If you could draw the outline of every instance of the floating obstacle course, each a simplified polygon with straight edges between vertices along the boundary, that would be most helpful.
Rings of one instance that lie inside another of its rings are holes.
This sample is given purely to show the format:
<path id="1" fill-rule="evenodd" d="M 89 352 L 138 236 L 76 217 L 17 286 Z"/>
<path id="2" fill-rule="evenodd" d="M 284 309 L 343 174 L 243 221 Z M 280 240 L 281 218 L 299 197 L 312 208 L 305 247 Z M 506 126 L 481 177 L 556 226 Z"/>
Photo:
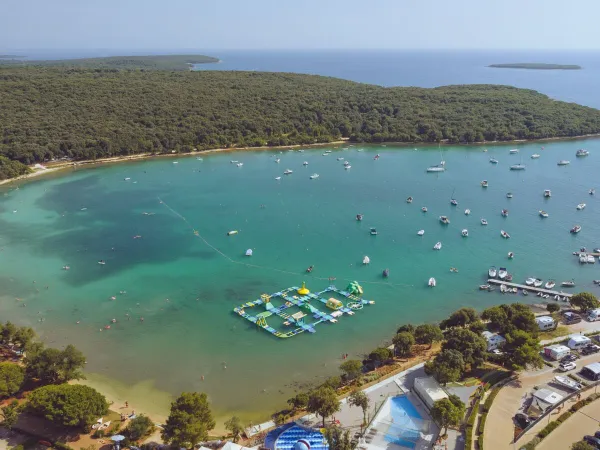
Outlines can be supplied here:
<path id="1" fill-rule="evenodd" d="M 366 300 L 362 298 L 362 287 L 356 282 L 352 282 L 344 291 L 332 285 L 319 292 L 311 293 L 306 287 L 304 283 L 301 288 L 291 287 L 270 295 L 262 294 L 260 299 L 255 300 L 234 308 L 234 312 L 279 338 L 288 338 L 304 332 L 316 333 L 315 326 L 321 323 L 336 323 L 339 317 L 346 315 L 353 315 L 365 306 L 375 304 L 373 300 Z M 284 320 L 283 325 L 291 330 L 283 332 L 274 328 L 267 323 L 267 318 L 277 316 Z M 274 306 L 272 302 L 275 298 L 285 302 L 280 306 Z M 329 296 L 334 293 L 346 300 L 346 305 L 340 300 Z M 329 311 L 324 312 L 314 305 L 323 304 Z M 291 314 L 289 310 L 295 306 L 301 311 Z M 305 322 L 308 316 L 315 320 L 310 323 Z"/>

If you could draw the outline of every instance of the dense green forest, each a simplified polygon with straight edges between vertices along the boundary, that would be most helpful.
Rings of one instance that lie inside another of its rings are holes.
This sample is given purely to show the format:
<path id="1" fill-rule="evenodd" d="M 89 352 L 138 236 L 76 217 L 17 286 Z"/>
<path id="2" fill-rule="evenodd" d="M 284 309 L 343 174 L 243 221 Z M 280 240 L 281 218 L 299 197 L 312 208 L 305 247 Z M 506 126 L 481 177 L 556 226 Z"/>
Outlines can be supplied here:
<path id="1" fill-rule="evenodd" d="M 58 60 L 21 60 L 16 57 L 10 59 L 0 60 L 0 65 L 37 66 L 49 66 L 70 67 L 94 69 L 137 69 L 160 70 L 189 70 L 191 64 L 214 63 L 219 62 L 218 58 L 202 55 L 150 55 L 146 56 L 120 56 Z M 10 58 L 7 54 L 4 58 Z"/>
<path id="2" fill-rule="evenodd" d="M 0 66 L 0 155 L 29 164 L 65 156 L 76 159 L 89 159 L 138 153 L 186 152 L 219 147 L 306 144 L 336 140 L 343 137 L 359 142 L 436 142 L 443 140 L 455 143 L 576 136 L 600 132 L 600 110 L 554 100 L 534 91 L 494 85 L 471 85 L 434 88 L 388 88 L 317 76 L 280 73 L 201 71 L 196 72 L 128 71 Z"/>
<path id="3" fill-rule="evenodd" d="M 0 156 L 0 181 L 3 180 L 17 177 L 31 172 L 32 171 L 29 167 L 18 161 L 14 161 L 7 158 L 3 156 Z"/>
<path id="4" fill-rule="evenodd" d="M 579 70 L 583 68 L 578 65 L 563 65 L 559 64 L 539 63 L 506 63 L 504 64 L 493 64 L 487 67 L 498 68 L 528 69 L 537 70 Z"/>

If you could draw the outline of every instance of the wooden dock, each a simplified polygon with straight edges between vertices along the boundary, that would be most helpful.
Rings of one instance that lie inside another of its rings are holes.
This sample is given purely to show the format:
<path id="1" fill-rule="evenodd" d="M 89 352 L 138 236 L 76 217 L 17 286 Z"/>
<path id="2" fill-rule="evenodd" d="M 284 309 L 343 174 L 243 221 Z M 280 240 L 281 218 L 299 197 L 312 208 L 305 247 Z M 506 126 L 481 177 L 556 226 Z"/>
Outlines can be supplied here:
<path id="1" fill-rule="evenodd" d="M 510 282 L 503 281 L 498 279 L 488 279 L 487 282 L 488 284 L 499 285 L 504 285 L 511 288 L 515 288 L 523 290 L 526 290 L 530 292 L 547 294 L 551 296 L 552 298 L 556 295 L 563 297 L 571 298 L 573 294 L 540 288 L 533 286 L 524 285 Z"/>
<path id="2" fill-rule="evenodd" d="M 590 255 L 596 257 L 600 257 L 600 253 L 594 252 L 574 252 L 575 257 L 576 256 L 580 256 L 581 254 Z"/>

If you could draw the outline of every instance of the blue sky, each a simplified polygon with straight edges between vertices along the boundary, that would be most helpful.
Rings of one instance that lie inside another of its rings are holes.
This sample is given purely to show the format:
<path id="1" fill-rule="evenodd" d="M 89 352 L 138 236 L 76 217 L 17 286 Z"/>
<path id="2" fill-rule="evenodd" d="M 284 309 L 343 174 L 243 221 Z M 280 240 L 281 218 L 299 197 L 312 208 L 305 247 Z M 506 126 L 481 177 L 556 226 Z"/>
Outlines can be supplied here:
<path id="1" fill-rule="evenodd" d="M 258 49 L 373 48 L 415 49 L 430 48 L 540 49 L 600 49 L 600 28 L 596 25 L 600 12 L 600 0 L 277 0 L 1 0 L 0 50 L 33 48 L 40 49 Z"/>

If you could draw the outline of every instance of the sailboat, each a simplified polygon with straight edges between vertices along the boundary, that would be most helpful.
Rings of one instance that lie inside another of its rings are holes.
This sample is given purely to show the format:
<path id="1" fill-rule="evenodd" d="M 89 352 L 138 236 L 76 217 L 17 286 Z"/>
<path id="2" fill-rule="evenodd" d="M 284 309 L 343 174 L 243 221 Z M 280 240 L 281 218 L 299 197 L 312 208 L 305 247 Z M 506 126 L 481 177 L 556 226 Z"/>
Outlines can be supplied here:
<path id="1" fill-rule="evenodd" d="M 426 169 L 426 172 L 431 173 L 440 172 L 444 172 L 445 170 L 445 160 L 443 160 L 443 155 L 440 147 L 440 154 L 442 158 L 439 164 L 437 165 L 431 166 Z"/>
<path id="2" fill-rule="evenodd" d="M 457 206 L 458 204 L 457 200 L 454 197 L 455 188 L 454 190 L 453 188 L 453 192 L 452 194 L 450 203 L 454 206 Z"/>

